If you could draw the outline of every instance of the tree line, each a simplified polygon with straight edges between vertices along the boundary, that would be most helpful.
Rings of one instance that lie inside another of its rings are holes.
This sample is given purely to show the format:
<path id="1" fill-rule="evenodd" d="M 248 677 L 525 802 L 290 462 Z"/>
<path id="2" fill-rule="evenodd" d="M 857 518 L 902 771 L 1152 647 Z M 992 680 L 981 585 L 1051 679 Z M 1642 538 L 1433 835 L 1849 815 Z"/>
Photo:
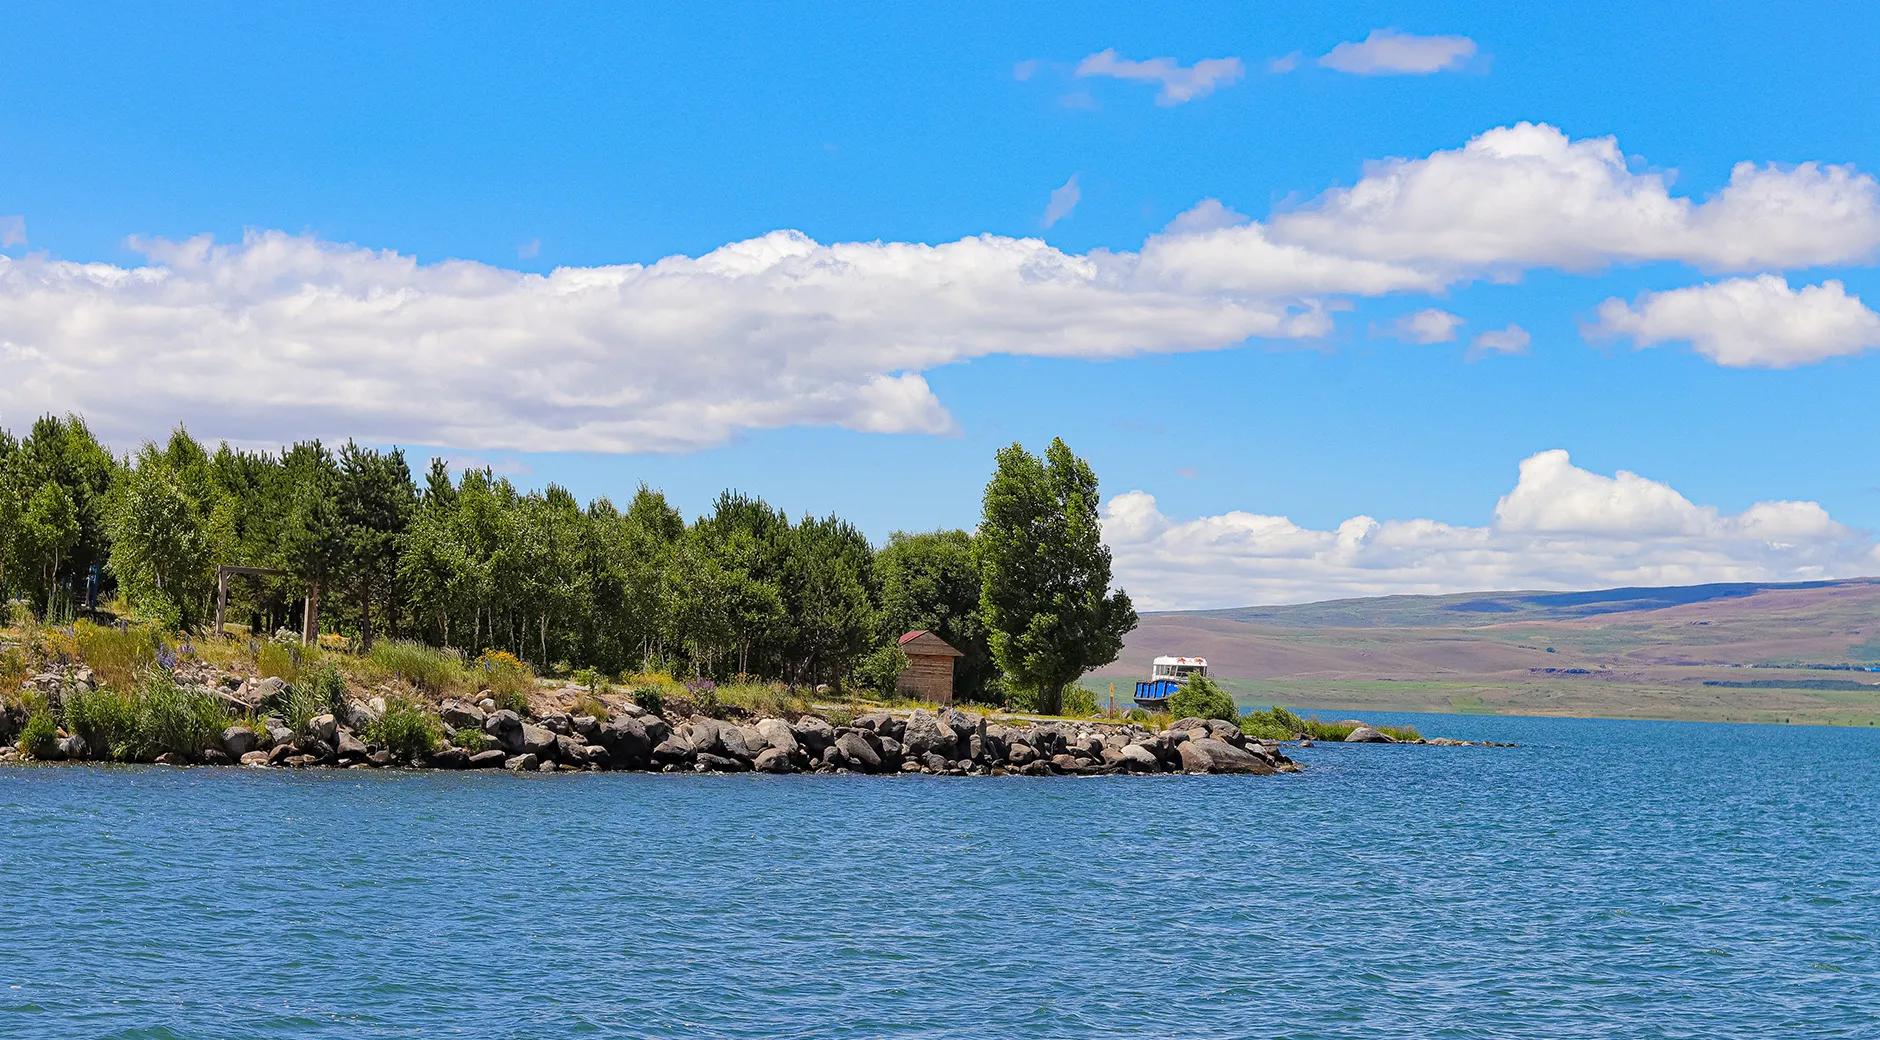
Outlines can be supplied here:
<path id="1" fill-rule="evenodd" d="M 860 671 L 891 675 L 900 633 L 928 628 L 966 654 L 956 668 L 958 697 L 1056 710 L 1062 690 L 1089 668 L 1114 660 L 1136 618 L 1126 593 L 1111 590 L 1109 550 L 1101 543 L 1094 472 L 1057 439 L 1040 458 L 1014 444 L 999 453 L 978 529 L 895 534 L 879 548 L 839 516 L 792 518 L 757 497 L 726 490 L 706 514 L 689 521 L 657 491 L 641 485 L 623 507 L 603 496 L 583 505 L 559 485 L 524 491 L 485 466 L 453 474 L 441 459 L 415 477 L 402 451 L 304 441 L 272 453 L 202 445 L 182 428 L 126 457 L 113 457 L 79 416 L 46 416 L 20 438 L 0 430 L 0 591 L 44 619 L 67 620 L 93 599 L 120 601 L 138 616 L 180 631 L 201 631 L 213 616 L 217 566 L 263 567 L 284 572 L 231 584 L 228 619 L 261 634 L 299 627 L 304 596 L 317 594 L 321 627 L 369 647 L 376 638 L 406 638 L 462 651 L 507 650 L 547 671 L 572 664 L 613 672 L 649 668 L 717 678 L 745 676 L 802 684 L 845 683 Z"/>

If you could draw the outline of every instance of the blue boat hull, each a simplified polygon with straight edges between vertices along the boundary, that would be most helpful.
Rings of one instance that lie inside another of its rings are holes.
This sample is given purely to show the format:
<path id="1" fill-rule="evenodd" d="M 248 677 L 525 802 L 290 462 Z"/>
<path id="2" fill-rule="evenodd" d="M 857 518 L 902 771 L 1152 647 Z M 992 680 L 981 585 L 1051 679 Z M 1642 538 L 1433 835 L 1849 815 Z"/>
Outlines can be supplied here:
<path id="1" fill-rule="evenodd" d="M 1145 709 L 1158 711 L 1166 709 L 1168 702 L 1180 688 L 1180 683 L 1174 679 L 1159 679 L 1137 682 L 1134 699 L 1136 704 Z"/>

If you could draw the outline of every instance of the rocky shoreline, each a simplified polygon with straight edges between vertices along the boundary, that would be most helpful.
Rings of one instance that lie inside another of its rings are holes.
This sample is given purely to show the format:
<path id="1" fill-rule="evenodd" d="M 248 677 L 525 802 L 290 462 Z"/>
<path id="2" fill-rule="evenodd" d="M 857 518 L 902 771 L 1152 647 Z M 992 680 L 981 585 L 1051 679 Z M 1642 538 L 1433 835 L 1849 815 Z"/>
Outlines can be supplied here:
<path id="1" fill-rule="evenodd" d="M 821 773 L 1062 776 L 1183 773 L 1273 775 L 1301 770 L 1276 741 L 1251 739 L 1235 725 L 1218 719 L 1184 718 L 1158 730 L 1116 721 L 1041 721 L 995 718 L 952 708 L 873 710 L 850 716 L 846 710 L 720 718 L 697 713 L 671 718 L 616 696 L 603 717 L 536 705 L 527 713 L 500 707 L 493 698 L 443 700 L 435 709 L 443 738 L 427 751 L 393 749 L 367 738 L 388 705 L 382 696 L 348 700 L 343 710 L 318 714 L 294 729 L 272 707 L 283 702 L 288 686 L 281 679 L 219 677 L 226 684 L 203 683 L 235 715 L 255 721 L 228 726 L 190 752 L 168 751 L 148 759 L 158 764 L 276 768 L 418 768 L 550 773 L 581 771 Z M 60 729 L 50 760 L 73 762 L 112 760 L 80 735 Z M 36 676 L 26 684 L 54 701 L 75 684 L 96 688 L 87 669 Z M 11 742 L 23 722 L 17 711 L 0 711 L 0 764 L 25 758 Z M 1346 738 L 1353 743 L 1392 742 L 1389 737 L 1365 726 Z M 543 700 L 559 704 L 582 691 L 573 688 L 544 694 Z"/>

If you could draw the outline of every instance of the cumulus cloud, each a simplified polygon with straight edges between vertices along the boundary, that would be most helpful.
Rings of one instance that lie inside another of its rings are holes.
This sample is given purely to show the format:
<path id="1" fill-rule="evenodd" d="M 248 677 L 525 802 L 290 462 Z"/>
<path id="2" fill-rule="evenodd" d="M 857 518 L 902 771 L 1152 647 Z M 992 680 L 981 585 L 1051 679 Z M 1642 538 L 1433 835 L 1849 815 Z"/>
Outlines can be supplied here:
<path id="1" fill-rule="evenodd" d="M 1518 324 L 1511 324 L 1503 328 L 1485 331 L 1475 337 L 1471 349 L 1471 356 L 1478 357 L 1493 353 L 1498 354 L 1518 355 L 1527 353 L 1531 340 L 1530 334 Z"/>
<path id="2" fill-rule="evenodd" d="M 1765 275 L 1640 295 L 1632 304 L 1615 298 L 1601 304 L 1590 335 L 1629 338 L 1640 348 L 1667 342 L 1688 342 L 1700 354 L 1724 366 L 1786 368 L 1880 347 L 1880 317 L 1835 280 L 1795 289 L 1781 276 Z"/>
<path id="3" fill-rule="evenodd" d="M 1082 199 L 1077 175 L 1073 174 L 1065 183 L 1051 192 L 1047 205 L 1041 219 L 1042 226 L 1048 229 L 1071 214 Z"/>
<path id="4" fill-rule="evenodd" d="M 1145 60 L 1132 60 L 1121 57 L 1114 48 L 1088 55 L 1074 69 L 1077 77 L 1103 77 L 1160 84 L 1156 100 L 1158 105 L 1173 106 L 1203 97 L 1242 78 L 1245 65 L 1235 57 L 1203 59 L 1185 67 L 1172 58 L 1162 57 Z"/>
<path id="5" fill-rule="evenodd" d="M 0 215 L 0 249 L 27 243 L 25 217 L 18 215 Z"/>
<path id="6" fill-rule="evenodd" d="M 1428 74 L 1459 67 L 1477 52 L 1476 43 L 1468 37 L 1452 35 L 1417 35 L 1389 29 L 1373 30 L 1363 41 L 1340 43 L 1317 61 L 1320 66 L 1351 74 L 1366 75 Z"/>
<path id="7" fill-rule="evenodd" d="M 810 424 L 877 432 L 946 433 L 954 423 L 920 372 L 992 353 L 1084 358 L 1227 347 L 1254 337 L 1320 336 L 1329 324 L 1318 308 L 1229 293 L 1197 294 L 1151 281 L 1128 254 L 1098 257 L 1063 253 L 1040 241 L 984 235 L 944 244 L 818 243 L 797 232 L 776 232 L 694 257 L 675 256 L 647 265 L 559 268 L 541 275 L 460 260 L 423 265 L 411 257 L 273 232 L 254 232 L 232 245 L 209 240 L 134 243 L 150 260 L 144 267 L 0 256 L 0 414 L 26 418 L 50 410 L 84 410 L 110 436 L 135 439 L 184 419 L 200 434 L 263 443 L 310 435 L 352 434 L 369 441 L 438 444 L 477 450 L 672 451 L 717 444 L 745 429 Z"/>
<path id="8" fill-rule="evenodd" d="M 1449 342 L 1456 338 L 1458 330 L 1466 321 L 1461 316 L 1436 308 L 1426 308 L 1401 317 L 1390 326 L 1396 338 L 1419 344 L 1433 344 Z"/>
<path id="9" fill-rule="evenodd" d="M 1880 246 L 1880 182 L 1848 166 L 1805 163 L 1790 167 L 1738 163 L 1724 188 L 1701 202 L 1672 194 L 1667 174 L 1632 170 L 1614 137 L 1575 140 L 1546 124 L 1523 123 L 1484 132 L 1457 149 L 1372 163 L 1357 184 L 1325 192 L 1296 210 L 1276 215 L 1269 221 L 1277 239 L 1373 259 L 1435 266 L 1453 272 L 1512 272 L 1539 266 L 1587 271 L 1617 262 L 1681 261 L 1706 269 L 1786 268 L 1868 260 Z"/>
<path id="10" fill-rule="evenodd" d="M 1880 565 L 1880 549 L 1870 534 L 1843 526 L 1814 502 L 1767 501 L 1735 514 L 1693 503 L 1669 486 L 1622 470 L 1609 477 L 1575 466 L 1565 450 L 1537 452 L 1521 463 L 1515 487 L 1496 504 L 1490 523 L 1471 527 L 1423 519 L 1380 521 L 1361 514 L 1325 531 L 1302 527 L 1285 517 L 1238 511 L 1187 520 L 1166 517 L 1148 492 L 1132 491 L 1110 498 L 1103 511 L 1104 533 L 1113 550 L 1118 581 L 1145 610 L 1305 602 L 1345 597 L 1519 589 L 1567 589 L 1728 581 L 1809 580 L 1870 574 Z"/>

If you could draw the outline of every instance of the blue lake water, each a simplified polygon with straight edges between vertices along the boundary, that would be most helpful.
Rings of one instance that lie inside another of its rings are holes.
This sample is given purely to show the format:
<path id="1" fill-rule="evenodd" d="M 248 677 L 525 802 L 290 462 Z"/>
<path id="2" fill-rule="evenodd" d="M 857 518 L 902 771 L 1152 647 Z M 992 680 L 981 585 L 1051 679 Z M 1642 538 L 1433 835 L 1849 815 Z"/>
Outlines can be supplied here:
<path id="1" fill-rule="evenodd" d="M 1850 1037 L 1880 1037 L 1880 731 L 1841 729 L 1402 715 L 1431 734 L 1521 741 L 1520 749 L 1328 746 L 1299 751 L 1303 776 L 1079 779 L 437 774 L 36 767 L 0 769 L 0 1037 L 226 1037 L 608 1036 L 657 1037 Z"/>

